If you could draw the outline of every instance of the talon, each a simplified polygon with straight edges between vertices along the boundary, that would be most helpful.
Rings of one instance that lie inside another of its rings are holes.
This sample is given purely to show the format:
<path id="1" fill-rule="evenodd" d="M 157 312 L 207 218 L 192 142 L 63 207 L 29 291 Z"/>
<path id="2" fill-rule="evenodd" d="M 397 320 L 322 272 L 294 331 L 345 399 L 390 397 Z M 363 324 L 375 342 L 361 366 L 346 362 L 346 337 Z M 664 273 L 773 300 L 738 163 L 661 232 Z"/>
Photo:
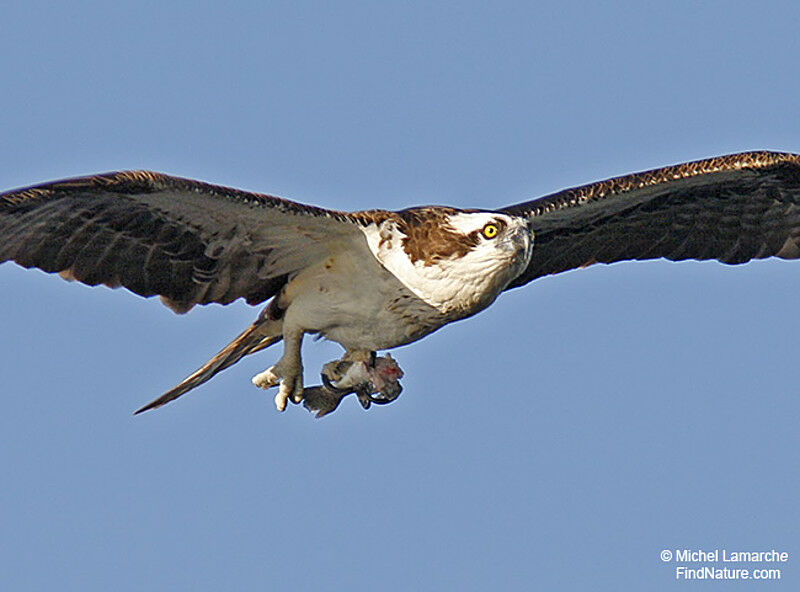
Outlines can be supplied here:
<path id="1" fill-rule="evenodd" d="M 298 389 L 297 387 L 296 387 L 292 395 L 292 399 L 293 403 L 297 404 L 301 403 L 304 397 L 303 392 L 303 387 L 301 384 Z"/>
<path id="2" fill-rule="evenodd" d="M 345 372 L 345 368 L 349 367 L 349 363 L 342 362 L 341 360 L 335 360 L 325 364 L 322 369 L 321 373 L 323 378 L 333 382 L 338 382 L 343 376 Z"/>
<path id="3" fill-rule="evenodd" d="M 274 366 L 252 377 L 252 383 L 259 388 L 266 389 L 270 388 L 278 384 L 281 380 L 280 376 L 275 371 L 275 366 Z"/>
<path id="4" fill-rule="evenodd" d="M 279 365 L 276 365 L 253 377 L 252 383 L 260 388 L 267 389 L 279 384 L 279 389 L 274 398 L 275 407 L 279 411 L 284 411 L 287 405 L 287 401 L 291 399 L 295 403 L 301 402 L 303 398 L 303 386 L 302 373 L 287 372 L 278 368 Z"/>
<path id="5" fill-rule="evenodd" d="M 275 406 L 278 411 L 285 411 L 287 401 L 296 389 L 296 385 L 297 379 L 294 380 L 282 378 L 280 373 L 275 366 L 272 367 L 256 375 L 252 379 L 252 383 L 256 386 L 263 389 L 268 389 L 279 384 L 279 390 L 274 399 Z"/>
<path id="6" fill-rule="evenodd" d="M 274 396 L 274 401 L 277 411 L 282 412 L 285 410 L 287 401 L 287 396 L 280 391 Z"/>
<path id="7" fill-rule="evenodd" d="M 295 404 L 299 404 L 303 400 L 304 396 L 304 387 L 303 383 L 302 370 L 294 380 L 289 382 L 289 387 L 290 397 L 291 401 Z"/>

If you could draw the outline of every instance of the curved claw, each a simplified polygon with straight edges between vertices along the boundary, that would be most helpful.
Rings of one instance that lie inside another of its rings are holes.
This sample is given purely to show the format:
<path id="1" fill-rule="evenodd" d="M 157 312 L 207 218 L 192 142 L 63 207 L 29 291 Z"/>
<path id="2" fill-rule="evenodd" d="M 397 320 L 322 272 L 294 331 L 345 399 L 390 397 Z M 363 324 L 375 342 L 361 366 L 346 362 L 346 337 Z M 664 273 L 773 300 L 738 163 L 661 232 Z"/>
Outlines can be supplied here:
<path id="1" fill-rule="evenodd" d="M 403 390 L 399 382 L 397 382 L 388 384 L 385 388 L 374 395 L 369 393 L 367 396 L 371 402 L 380 405 L 388 404 L 396 400 Z"/>
<path id="2" fill-rule="evenodd" d="M 341 389 L 335 386 L 333 382 L 325 372 L 321 372 L 321 379 L 325 388 L 334 393 L 344 395 L 342 396 L 349 394 L 354 391 L 347 389 Z"/>
<path id="3" fill-rule="evenodd" d="M 284 411 L 287 405 L 287 401 L 291 399 L 295 403 L 299 403 L 303 398 L 302 372 L 298 373 L 285 373 L 279 369 L 279 364 L 276 365 L 256 375 L 252 379 L 252 383 L 256 386 L 263 389 L 268 389 L 274 386 L 278 385 L 279 389 L 274 398 L 275 407 L 279 411 Z"/>

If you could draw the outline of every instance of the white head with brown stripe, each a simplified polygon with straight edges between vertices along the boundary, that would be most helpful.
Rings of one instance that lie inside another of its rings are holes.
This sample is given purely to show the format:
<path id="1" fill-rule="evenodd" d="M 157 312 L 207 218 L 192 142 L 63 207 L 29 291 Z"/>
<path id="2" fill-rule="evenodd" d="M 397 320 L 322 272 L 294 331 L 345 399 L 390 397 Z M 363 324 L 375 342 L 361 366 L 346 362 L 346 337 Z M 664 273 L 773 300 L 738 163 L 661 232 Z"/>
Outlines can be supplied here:
<path id="1" fill-rule="evenodd" d="M 527 266 L 532 252 L 533 238 L 525 219 L 494 212 L 471 211 L 440 207 L 422 207 L 408 209 L 364 229 L 371 250 L 378 260 L 410 290 L 420 298 L 443 313 L 454 318 L 460 318 L 474 314 L 492 303 L 499 293 Z"/>

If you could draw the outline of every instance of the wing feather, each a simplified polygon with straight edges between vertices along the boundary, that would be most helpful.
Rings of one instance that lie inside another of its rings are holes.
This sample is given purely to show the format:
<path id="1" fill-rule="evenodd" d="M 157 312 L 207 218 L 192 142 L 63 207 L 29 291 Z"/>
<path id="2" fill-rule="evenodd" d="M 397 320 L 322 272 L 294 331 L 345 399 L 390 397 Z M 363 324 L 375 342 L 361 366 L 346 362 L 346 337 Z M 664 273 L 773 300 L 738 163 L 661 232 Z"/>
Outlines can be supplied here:
<path id="1" fill-rule="evenodd" d="M 800 155 L 774 152 L 748 152 L 681 164 L 611 179 L 563 191 L 535 200 L 502 208 L 503 213 L 526 217 L 535 235 L 534 252 L 529 266 L 508 288 L 519 287 L 539 277 L 597 263 L 664 258 L 674 261 L 688 259 L 715 259 L 728 264 L 743 263 L 752 259 L 769 257 L 796 258 L 800 255 Z"/>
<path id="2" fill-rule="evenodd" d="M 122 286 L 141 296 L 161 295 L 163 302 L 180 313 L 196 304 L 227 303 L 241 297 L 251 304 L 262 302 L 278 292 L 291 274 L 328 254 L 332 245 L 350 241 L 356 247 L 365 241 L 357 225 L 367 223 L 381 212 L 350 214 L 313 207 L 267 195 L 257 194 L 150 172 L 136 171 L 111 173 L 60 181 L 0 194 L 0 262 L 12 260 L 25 267 L 35 267 L 92 285 Z"/>

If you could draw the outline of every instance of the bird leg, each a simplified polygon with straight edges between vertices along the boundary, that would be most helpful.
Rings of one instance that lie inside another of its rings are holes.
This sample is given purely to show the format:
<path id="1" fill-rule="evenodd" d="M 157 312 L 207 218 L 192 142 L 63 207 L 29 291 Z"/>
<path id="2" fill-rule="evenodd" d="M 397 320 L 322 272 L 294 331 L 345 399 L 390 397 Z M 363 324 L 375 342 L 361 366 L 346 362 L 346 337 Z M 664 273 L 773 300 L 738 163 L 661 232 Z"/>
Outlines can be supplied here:
<path id="1" fill-rule="evenodd" d="M 253 384 L 260 388 L 266 389 L 279 384 L 279 389 L 274 399 L 275 404 L 278 411 L 284 411 L 289 397 L 297 404 L 303 399 L 303 370 L 301 356 L 301 347 L 303 335 L 303 330 L 289 331 L 284 325 L 284 352 L 281 358 L 275 365 L 256 375 L 252 379 Z"/>
<path id="2" fill-rule="evenodd" d="M 283 339 L 285 346 L 283 355 L 275 365 L 253 377 L 253 384 L 265 390 L 279 384 L 279 390 L 274 399 L 277 410 L 284 411 L 288 400 L 298 403 L 302 401 L 307 409 L 321 417 L 335 410 L 345 396 L 355 393 L 364 409 L 368 409 L 372 403 L 382 405 L 394 401 L 403 390 L 398 380 L 403 377 L 403 372 L 389 354 L 377 358 L 375 351 L 348 351 L 341 359 L 326 363 L 321 372 L 323 385 L 304 388 L 302 376 L 303 372 L 300 351 L 303 331 L 290 332 L 284 327 Z"/>

